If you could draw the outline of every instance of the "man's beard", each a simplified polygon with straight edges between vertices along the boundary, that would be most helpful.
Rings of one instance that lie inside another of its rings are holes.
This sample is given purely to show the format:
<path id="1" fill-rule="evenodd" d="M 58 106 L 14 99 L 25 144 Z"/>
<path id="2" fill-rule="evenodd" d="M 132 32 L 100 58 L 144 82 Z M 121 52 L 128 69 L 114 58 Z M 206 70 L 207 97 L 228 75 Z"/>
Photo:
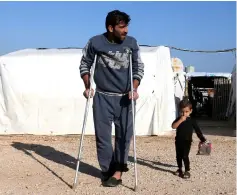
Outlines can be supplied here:
<path id="1" fill-rule="evenodd" d="M 124 35 L 125 37 L 124 36 L 123 40 L 121 36 L 118 36 L 114 35 L 114 39 L 116 43 L 122 43 L 126 37 L 126 35 Z"/>

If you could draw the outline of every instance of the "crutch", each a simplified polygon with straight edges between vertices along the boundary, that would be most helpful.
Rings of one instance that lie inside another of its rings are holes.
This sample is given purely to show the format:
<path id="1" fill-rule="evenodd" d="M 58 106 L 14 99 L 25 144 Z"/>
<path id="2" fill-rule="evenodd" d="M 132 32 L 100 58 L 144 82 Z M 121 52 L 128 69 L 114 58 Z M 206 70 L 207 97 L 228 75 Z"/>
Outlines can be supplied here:
<path id="1" fill-rule="evenodd" d="M 132 105 L 132 116 L 133 132 L 133 144 L 134 160 L 134 168 L 135 178 L 135 182 L 134 191 L 138 190 L 137 189 L 137 185 L 138 181 L 137 176 L 137 166 L 136 149 L 136 139 L 135 122 L 135 109 L 133 95 L 134 88 L 133 87 L 133 78 L 132 61 L 132 51 L 130 49 L 126 49 L 126 53 L 130 54 L 129 55 L 129 59 L 130 73 L 131 86 L 131 90 L 132 100 L 131 99 Z"/>
<path id="2" fill-rule="evenodd" d="M 85 109 L 84 118 L 83 123 L 81 136 L 80 140 L 79 149 L 77 160 L 77 163 L 75 177 L 74 182 L 72 188 L 75 189 L 76 189 L 77 183 L 78 174 L 79 170 L 79 167 L 81 159 L 82 148 L 84 135 L 86 126 L 87 118 L 89 110 L 90 105 L 90 101 L 91 97 L 90 99 L 92 88 L 92 84 L 95 68 L 97 56 L 96 54 L 95 57 L 94 62 L 91 69 L 90 80 L 90 86 L 89 93 L 86 104 Z"/>

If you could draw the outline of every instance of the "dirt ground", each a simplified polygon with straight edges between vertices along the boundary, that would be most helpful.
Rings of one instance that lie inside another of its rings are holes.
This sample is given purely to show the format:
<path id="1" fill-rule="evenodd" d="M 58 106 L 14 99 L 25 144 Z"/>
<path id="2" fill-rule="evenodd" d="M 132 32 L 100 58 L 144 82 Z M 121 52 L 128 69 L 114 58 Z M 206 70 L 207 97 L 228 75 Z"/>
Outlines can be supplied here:
<path id="1" fill-rule="evenodd" d="M 123 184 L 115 188 L 106 188 L 101 186 L 100 179 L 100 172 L 96 156 L 95 141 L 94 136 L 85 136 L 84 143 L 83 157 L 80 168 L 80 173 L 78 179 L 78 186 L 74 192 L 71 188 L 75 174 L 75 166 L 79 140 L 79 136 L 33 136 L 29 135 L 15 136 L 0 136 L 0 194 L 13 195 L 39 194 L 46 195 L 55 195 L 86 194 L 90 195 L 103 194 L 120 194 L 127 195 L 131 194 L 166 195 L 195 195 L 236 194 L 236 141 L 233 132 L 223 127 L 218 128 L 209 124 L 208 131 L 203 131 L 208 139 L 212 141 L 213 145 L 213 150 L 211 156 L 204 156 L 196 155 L 198 142 L 196 135 L 193 136 L 194 140 L 190 154 L 191 170 L 191 178 L 186 180 L 179 178 L 171 173 L 177 169 L 176 165 L 174 145 L 174 135 L 159 137 L 155 136 L 145 137 L 137 137 L 138 179 L 138 188 L 137 192 L 133 192 L 134 182 L 134 174 L 132 160 L 133 153 L 131 148 L 130 161 L 129 166 L 131 169 L 123 175 Z M 208 126 L 205 122 L 204 125 Z"/>

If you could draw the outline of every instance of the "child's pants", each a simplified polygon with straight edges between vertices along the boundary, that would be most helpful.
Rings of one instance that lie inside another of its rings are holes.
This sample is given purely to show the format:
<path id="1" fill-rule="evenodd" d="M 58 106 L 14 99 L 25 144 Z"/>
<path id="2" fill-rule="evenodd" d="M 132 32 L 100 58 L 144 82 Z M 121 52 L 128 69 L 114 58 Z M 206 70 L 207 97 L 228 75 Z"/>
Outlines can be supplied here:
<path id="1" fill-rule="evenodd" d="M 131 100 L 129 100 L 128 95 L 120 96 L 112 96 L 102 93 L 96 92 L 93 101 L 93 111 L 94 123 L 96 139 L 97 155 L 98 159 L 102 172 L 106 172 L 110 169 L 112 164 L 114 170 L 122 172 L 127 169 L 127 165 L 128 155 L 130 145 L 130 141 L 133 134 L 132 125 L 132 107 Z M 115 149 L 113 153 L 112 140 L 112 122 L 114 122 L 115 128 Z"/>
<path id="2" fill-rule="evenodd" d="M 190 169 L 189 153 L 190 151 L 191 145 L 191 141 L 182 141 L 176 140 L 175 144 L 176 150 L 176 158 L 178 167 L 181 171 L 182 167 L 182 160 L 184 163 L 185 171 L 189 171 Z"/>

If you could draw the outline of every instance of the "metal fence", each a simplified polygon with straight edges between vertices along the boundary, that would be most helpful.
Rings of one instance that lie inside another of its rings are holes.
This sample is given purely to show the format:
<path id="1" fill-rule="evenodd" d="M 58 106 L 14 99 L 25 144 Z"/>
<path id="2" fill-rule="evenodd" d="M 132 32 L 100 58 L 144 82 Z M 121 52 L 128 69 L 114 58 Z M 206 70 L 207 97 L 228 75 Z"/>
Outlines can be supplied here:
<path id="1" fill-rule="evenodd" d="M 213 100 L 212 111 L 212 115 L 213 119 L 218 120 L 226 120 L 226 115 L 228 104 L 230 91 L 231 85 L 230 80 L 226 78 L 214 78 L 214 90 L 215 94 Z"/>

